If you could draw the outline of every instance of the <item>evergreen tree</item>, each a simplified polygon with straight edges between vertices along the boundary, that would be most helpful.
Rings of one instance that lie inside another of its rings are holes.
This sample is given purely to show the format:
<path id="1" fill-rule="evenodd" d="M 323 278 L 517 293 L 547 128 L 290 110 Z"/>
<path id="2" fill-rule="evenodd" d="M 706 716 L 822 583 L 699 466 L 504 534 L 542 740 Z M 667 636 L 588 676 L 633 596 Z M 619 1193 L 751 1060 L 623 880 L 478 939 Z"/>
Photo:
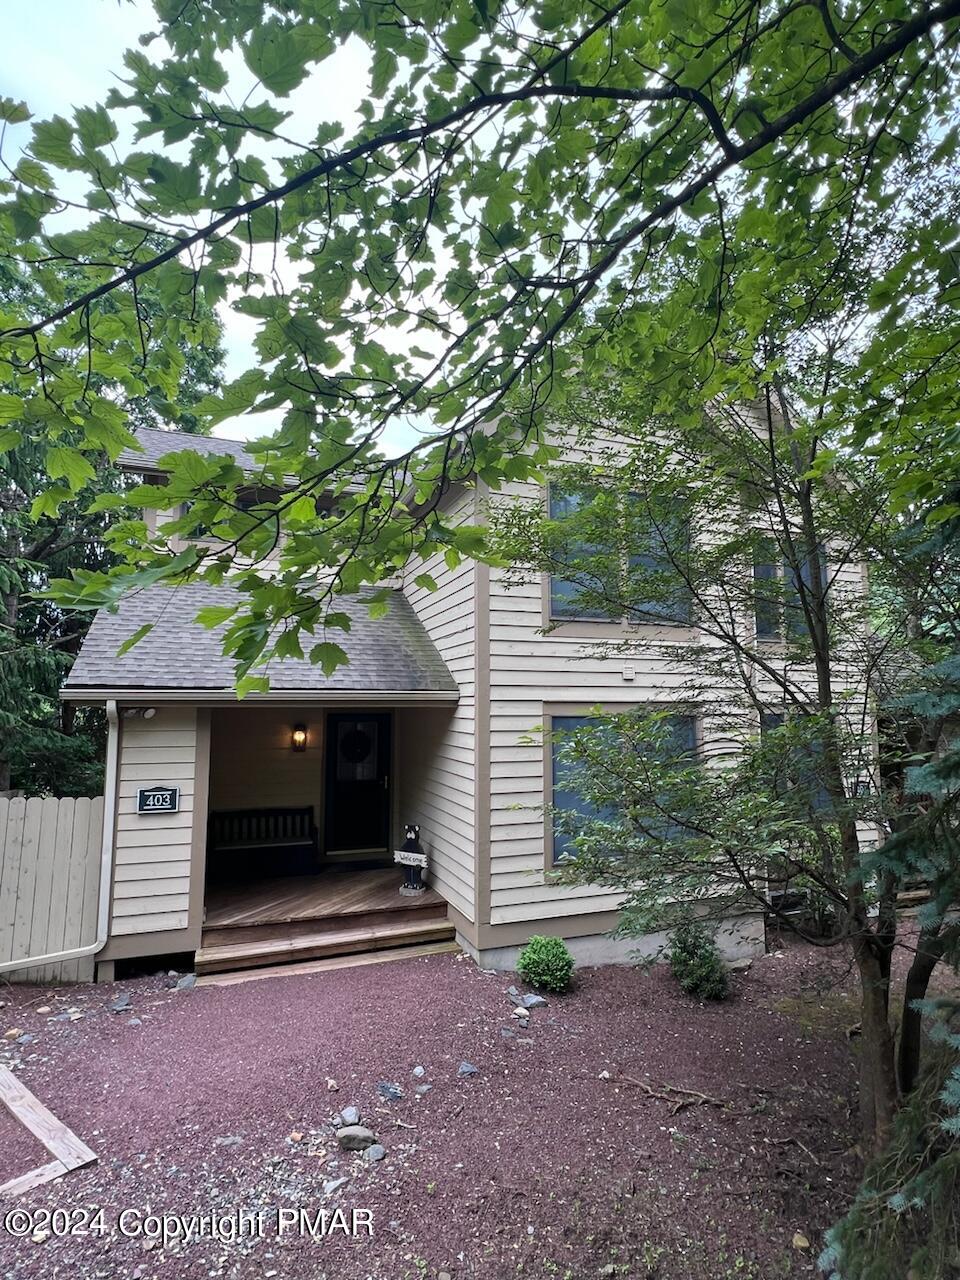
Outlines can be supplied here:
<path id="1" fill-rule="evenodd" d="M 82 486 L 54 511 L 36 509 L 48 484 L 46 447 L 28 435 L 0 455 L 0 597 L 3 601 L 0 634 L 0 792 L 13 788 L 31 794 L 95 794 L 102 785 L 103 713 L 59 701 L 58 695 L 91 618 L 40 596 L 53 580 L 79 571 L 105 571 L 118 560 L 107 538 L 116 517 L 108 502 L 129 487 L 107 457 L 94 454 Z M 215 388 L 222 358 L 220 323 L 202 302 L 198 309 L 200 343 L 182 345 L 183 365 L 177 392 L 178 410 L 159 388 L 147 386 L 122 402 L 133 424 L 193 431 L 205 429 L 188 409 Z M 29 314 L 41 311 L 45 301 L 26 276 L 0 263 L 0 309 L 13 306 Z M 149 285 L 140 294 L 143 323 L 148 329 L 161 304 Z M 91 390 L 102 397 L 119 392 L 118 384 L 106 371 L 94 377 Z M 65 271 L 65 287 L 76 289 L 77 280 Z"/>

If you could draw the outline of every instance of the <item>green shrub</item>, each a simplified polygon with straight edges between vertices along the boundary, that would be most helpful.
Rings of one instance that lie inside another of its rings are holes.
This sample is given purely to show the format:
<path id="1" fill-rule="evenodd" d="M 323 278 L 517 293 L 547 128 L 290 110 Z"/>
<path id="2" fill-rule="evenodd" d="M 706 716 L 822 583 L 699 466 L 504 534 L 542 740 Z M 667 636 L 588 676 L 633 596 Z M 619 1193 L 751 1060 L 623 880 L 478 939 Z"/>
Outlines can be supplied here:
<path id="1" fill-rule="evenodd" d="M 672 971 L 683 991 L 702 1000 L 724 1000 L 729 992 L 728 972 L 712 938 L 699 924 L 688 922 L 680 925 L 674 932 L 669 951 L 669 960 Z"/>
<path id="2" fill-rule="evenodd" d="M 521 978 L 536 988 L 558 993 L 566 991 L 570 984 L 574 960 L 562 939 L 554 937 L 533 936 L 523 948 L 518 959 L 517 971 Z"/>

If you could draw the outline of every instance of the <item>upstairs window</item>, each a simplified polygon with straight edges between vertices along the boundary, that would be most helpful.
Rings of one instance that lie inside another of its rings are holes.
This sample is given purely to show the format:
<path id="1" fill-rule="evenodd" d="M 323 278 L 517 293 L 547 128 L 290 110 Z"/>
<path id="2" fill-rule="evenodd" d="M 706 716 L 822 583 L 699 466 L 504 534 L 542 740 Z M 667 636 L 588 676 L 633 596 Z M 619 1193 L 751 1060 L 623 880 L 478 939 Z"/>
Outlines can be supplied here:
<path id="1" fill-rule="evenodd" d="M 239 488 L 229 506 L 224 508 L 224 515 L 232 514 L 231 507 L 243 514 L 257 518 L 260 513 L 257 509 L 263 504 L 275 502 L 280 498 L 280 491 L 271 487 L 251 485 L 246 485 Z M 207 527 L 199 523 L 178 535 L 186 541 L 206 541 L 215 542 L 219 540 Z M 192 500 L 180 504 L 176 509 L 175 518 L 184 519 L 190 516 L 194 506 Z"/>
<path id="2" fill-rule="evenodd" d="M 599 573 L 605 552 L 602 546 L 577 536 L 575 518 L 595 501 L 599 491 L 587 488 L 573 489 L 551 484 L 549 491 L 549 517 L 551 521 L 566 522 L 570 527 L 570 534 L 554 549 L 558 559 L 569 565 L 573 576 L 568 579 L 556 574 L 550 574 L 550 618 L 558 619 L 610 620 L 613 614 L 597 600 L 590 601 L 590 595 L 606 596 L 605 582 Z"/>
<path id="3" fill-rule="evenodd" d="M 826 591 L 826 561 L 823 547 L 819 547 L 814 555 L 804 557 L 798 573 L 780 554 L 777 545 L 771 540 L 764 540 L 757 549 L 753 565 L 755 633 L 758 640 L 797 640 L 807 635 L 808 631 L 803 604 L 804 595 L 810 601 L 813 596 L 815 579 L 814 566 L 819 563 L 821 586 Z"/>
<path id="4" fill-rule="evenodd" d="M 262 504 L 276 503 L 280 496 L 280 491 L 272 487 L 251 485 L 238 489 L 235 499 L 235 506 L 245 513 L 249 513 Z"/>
<path id="5" fill-rule="evenodd" d="M 203 540 L 209 536 L 208 532 L 203 525 L 199 523 L 177 535 L 186 541 L 199 541 Z M 191 513 L 193 504 L 189 502 L 184 502 L 179 505 L 176 511 L 175 519 L 186 519 Z"/>
<path id="6" fill-rule="evenodd" d="M 549 496 L 549 520 L 570 526 L 557 532 L 552 550 L 554 559 L 570 566 L 570 577 L 553 572 L 549 582 L 550 616 L 551 620 L 622 621 L 688 626 L 692 617 L 691 596 L 677 566 L 687 561 L 690 549 L 689 523 L 681 514 L 656 522 L 637 495 L 631 495 L 622 504 L 595 487 L 550 485 Z M 611 535 L 603 542 L 596 535 L 605 524 Z"/>
<path id="7" fill-rule="evenodd" d="M 690 551 L 690 525 L 683 513 L 679 511 L 656 522 L 638 497 L 631 496 L 626 514 L 627 545 L 630 549 L 627 566 L 627 589 L 630 621 L 658 623 L 672 625 L 689 625 L 692 620 L 692 596 L 682 570 L 689 567 Z M 657 589 L 650 594 L 651 585 Z"/>

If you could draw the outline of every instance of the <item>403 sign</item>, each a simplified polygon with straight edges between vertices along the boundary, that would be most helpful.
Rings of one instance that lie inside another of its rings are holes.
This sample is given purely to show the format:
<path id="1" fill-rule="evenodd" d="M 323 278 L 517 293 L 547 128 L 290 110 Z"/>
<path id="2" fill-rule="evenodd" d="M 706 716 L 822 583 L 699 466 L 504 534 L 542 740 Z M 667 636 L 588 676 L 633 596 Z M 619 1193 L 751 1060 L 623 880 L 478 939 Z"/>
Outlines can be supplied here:
<path id="1" fill-rule="evenodd" d="M 139 789 L 137 795 L 137 813 L 178 813 L 180 792 L 178 787 L 169 787 L 156 786 Z"/>

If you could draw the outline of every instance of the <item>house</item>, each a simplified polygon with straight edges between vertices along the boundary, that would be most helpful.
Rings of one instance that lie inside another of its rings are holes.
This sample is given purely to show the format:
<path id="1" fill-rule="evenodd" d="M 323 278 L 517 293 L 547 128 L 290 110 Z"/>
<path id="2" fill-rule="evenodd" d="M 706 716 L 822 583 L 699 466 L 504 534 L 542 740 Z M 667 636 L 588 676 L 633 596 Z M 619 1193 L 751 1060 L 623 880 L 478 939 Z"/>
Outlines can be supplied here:
<path id="1" fill-rule="evenodd" d="M 471 561 L 450 569 L 440 557 L 401 576 L 385 618 L 371 619 L 361 598 L 345 602 L 354 624 L 342 643 L 351 661 L 328 677 L 307 661 L 278 660 L 269 667 L 270 691 L 236 700 L 231 662 L 222 656 L 218 634 L 192 623 L 200 607 L 230 599 L 230 585 L 147 588 L 95 618 L 62 695 L 69 700 L 106 706 L 109 726 L 105 821 L 113 834 L 109 936 L 98 958 L 98 976 L 109 977 L 116 961 L 193 952 L 199 972 L 263 965 L 375 948 L 460 946 L 485 967 L 511 967 L 520 946 L 535 932 L 563 936 L 580 962 L 625 959 L 637 945 L 610 939 L 619 899 L 606 889 L 558 887 L 547 879 L 558 851 L 544 809 L 554 785 L 550 730 L 602 703 L 614 709 L 667 701 L 680 682 L 663 651 L 661 627 L 642 628 L 630 657 L 606 658 L 583 647 L 613 623 L 572 619 L 562 583 L 536 580 L 517 586 L 502 571 Z M 160 457 L 178 447 L 221 452 L 248 466 L 242 443 L 142 430 L 142 452 L 126 452 L 119 463 L 132 472 L 155 475 Z M 428 859 L 428 891 L 418 898 L 401 896 L 393 856 L 408 824 L 417 824 Z M 720 941 L 731 957 L 763 950 L 763 920 L 750 915 L 731 922 Z M 453 488 L 443 497 L 449 519 L 481 522 L 486 498 L 480 484 Z M 119 656 L 121 643 L 149 621 L 154 627 L 136 646 Z M 413 580 L 426 569 L 438 586 L 432 592 Z"/>

